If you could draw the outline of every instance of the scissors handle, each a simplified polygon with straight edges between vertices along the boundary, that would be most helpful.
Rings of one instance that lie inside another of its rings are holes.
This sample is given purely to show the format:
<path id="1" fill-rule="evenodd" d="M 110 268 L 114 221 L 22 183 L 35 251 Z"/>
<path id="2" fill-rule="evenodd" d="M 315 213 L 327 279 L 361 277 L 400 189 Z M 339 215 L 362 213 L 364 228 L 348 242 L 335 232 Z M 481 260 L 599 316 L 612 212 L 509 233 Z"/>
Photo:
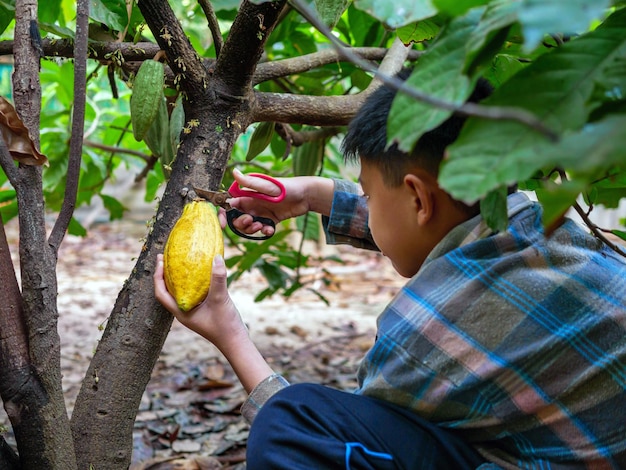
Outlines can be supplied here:
<path id="1" fill-rule="evenodd" d="M 268 239 L 273 235 L 263 235 L 257 236 L 249 235 L 239 231 L 234 225 L 233 221 L 242 215 L 247 214 L 237 209 L 233 208 L 226 212 L 227 220 L 228 225 L 233 232 L 237 235 L 244 238 L 254 240 L 264 240 Z M 253 222 L 260 222 L 265 225 L 275 227 L 275 223 L 272 219 L 258 216 L 253 216 Z"/>
<path id="2" fill-rule="evenodd" d="M 250 197 L 270 202 L 276 203 L 280 202 L 285 198 L 286 192 L 284 185 L 279 181 L 272 177 L 261 173 L 250 173 L 249 176 L 252 176 L 267 180 L 277 186 L 280 190 L 280 194 L 276 196 L 271 196 L 254 190 L 241 188 L 238 182 L 234 181 L 228 190 L 228 191 L 232 197 Z"/>

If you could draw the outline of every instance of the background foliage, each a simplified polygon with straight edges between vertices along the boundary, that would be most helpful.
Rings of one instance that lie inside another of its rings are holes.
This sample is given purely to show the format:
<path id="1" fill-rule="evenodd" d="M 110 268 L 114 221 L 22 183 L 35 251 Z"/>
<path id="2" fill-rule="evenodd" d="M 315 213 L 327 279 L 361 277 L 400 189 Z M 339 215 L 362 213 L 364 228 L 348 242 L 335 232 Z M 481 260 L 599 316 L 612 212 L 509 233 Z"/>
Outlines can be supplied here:
<path id="1" fill-rule="evenodd" d="M 625 157 L 626 19 L 622 1 L 598 0 L 557 1 L 513 0 L 354 1 L 318 0 L 310 4 L 345 46 L 389 46 L 396 37 L 424 52 L 407 84 L 420 93 L 458 107 L 467 99 L 478 77 L 485 76 L 497 89 L 484 105 L 494 112 L 492 118 L 470 117 L 459 141 L 451 147 L 439 175 L 442 186 L 458 198 L 470 202 L 482 200 L 484 214 L 493 225 L 503 227 L 505 187 L 512 184 L 534 191 L 545 206 L 547 226 L 579 201 L 615 209 L 626 193 Z M 139 174 L 147 202 L 155 199 L 167 173 L 185 117 L 161 115 L 150 136 L 139 142 L 133 138 L 129 109 L 133 78 L 114 65 L 121 59 L 113 56 L 91 61 L 88 85 L 86 132 L 77 207 L 100 198 L 111 219 L 122 218 L 126 209 L 117 197 L 106 192 L 107 184 L 123 170 Z M 73 96 L 72 59 L 47 59 L 42 62 L 43 109 L 41 119 L 41 149 L 51 163 L 44 171 L 44 193 L 48 210 L 59 211 L 65 182 Z M 276 175 L 317 174 L 332 177 L 351 176 L 344 170 L 338 148 L 342 132 L 325 140 L 320 162 L 311 158 L 304 167 L 296 155 L 315 153 L 306 146 L 289 148 L 272 126 L 254 125 L 238 141 L 229 166 Z M 229 239 L 242 253 L 228 260 L 234 278 L 254 266 L 262 271 L 269 283 L 258 299 L 278 291 L 286 295 L 301 287 L 297 272 L 308 261 L 299 244 L 287 243 L 287 231 L 296 230 L 315 240 L 319 235 L 319 219 L 312 217 L 284 226 L 282 234 L 264 243 L 245 242 L 230 234 Z M 259 90 L 317 95 L 345 95 L 365 89 L 373 74 L 344 61 L 257 85 Z M 91 37 L 95 40 L 152 40 L 135 3 L 122 0 L 94 0 L 91 4 Z M 422 133 L 438 125 L 453 112 L 400 93 L 394 104 L 389 124 L 389 138 L 408 150 Z M 265 61 L 299 56 L 332 47 L 328 38 L 293 10 L 280 23 L 267 42 Z M 51 0 L 39 3 L 39 28 L 44 39 L 73 39 L 75 1 Z M 172 3 L 194 48 L 205 58 L 216 57 L 200 5 L 189 0 Z M 18 213 L 14 192 L 0 172 L 0 202 L 4 221 Z M 236 12 L 238 0 L 212 1 L 225 37 Z M 0 30 L 6 40 L 11 38 L 14 0 L 0 0 Z M 535 128 L 507 117 L 506 109 L 526 110 L 537 120 Z M 10 84 L 4 63 L 0 93 L 10 98 Z M 599 235 L 606 229 L 623 238 L 620 227 L 594 227 Z M 84 235 L 85 229 L 74 219 L 69 231 Z"/>

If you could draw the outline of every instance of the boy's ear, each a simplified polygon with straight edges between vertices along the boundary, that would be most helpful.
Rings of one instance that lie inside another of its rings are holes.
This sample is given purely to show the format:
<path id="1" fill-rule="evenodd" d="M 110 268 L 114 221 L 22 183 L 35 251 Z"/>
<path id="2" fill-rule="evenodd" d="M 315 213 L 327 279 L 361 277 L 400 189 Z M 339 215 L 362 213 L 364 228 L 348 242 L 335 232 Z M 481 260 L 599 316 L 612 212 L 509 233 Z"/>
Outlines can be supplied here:
<path id="1" fill-rule="evenodd" d="M 434 192 L 432 186 L 432 177 L 428 174 L 416 173 L 409 173 L 405 175 L 403 182 L 407 191 L 413 199 L 413 202 L 418 224 L 423 225 L 427 224 L 433 217 L 434 205 Z"/>

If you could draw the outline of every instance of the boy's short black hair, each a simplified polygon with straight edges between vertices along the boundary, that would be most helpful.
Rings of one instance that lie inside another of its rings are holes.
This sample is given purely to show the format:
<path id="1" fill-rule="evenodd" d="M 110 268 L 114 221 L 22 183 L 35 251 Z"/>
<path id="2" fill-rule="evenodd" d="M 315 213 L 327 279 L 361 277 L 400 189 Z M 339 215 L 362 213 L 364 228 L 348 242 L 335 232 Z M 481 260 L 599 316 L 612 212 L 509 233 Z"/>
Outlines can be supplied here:
<path id="1" fill-rule="evenodd" d="M 410 168 L 416 165 L 437 176 L 446 147 L 456 140 L 467 117 L 455 113 L 436 128 L 423 134 L 410 153 L 402 152 L 395 143 L 387 149 L 387 121 L 392 102 L 396 94 L 396 90 L 383 85 L 373 92 L 366 100 L 350 123 L 341 148 L 347 161 L 356 162 L 360 159 L 378 166 L 382 173 L 385 184 L 394 187 L 401 184 L 404 176 Z M 490 95 L 492 87 L 487 80 L 480 79 L 468 101 L 478 102 Z M 404 81 L 410 74 L 411 70 L 405 69 L 396 76 Z"/>

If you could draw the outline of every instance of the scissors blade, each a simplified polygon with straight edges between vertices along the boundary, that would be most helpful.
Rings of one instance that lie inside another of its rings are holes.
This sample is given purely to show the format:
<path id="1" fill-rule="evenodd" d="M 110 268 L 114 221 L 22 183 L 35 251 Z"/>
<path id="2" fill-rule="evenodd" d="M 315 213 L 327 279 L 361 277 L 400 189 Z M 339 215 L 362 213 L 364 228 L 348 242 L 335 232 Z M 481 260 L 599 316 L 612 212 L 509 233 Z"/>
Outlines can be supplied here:
<path id="1" fill-rule="evenodd" d="M 202 198 L 207 200 L 215 205 L 223 208 L 227 211 L 229 211 L 233 208 L 225 201 L 232 196 L 227 191 L 212 191 L 194 187 L 194 190 L 198 196 Z"/>

